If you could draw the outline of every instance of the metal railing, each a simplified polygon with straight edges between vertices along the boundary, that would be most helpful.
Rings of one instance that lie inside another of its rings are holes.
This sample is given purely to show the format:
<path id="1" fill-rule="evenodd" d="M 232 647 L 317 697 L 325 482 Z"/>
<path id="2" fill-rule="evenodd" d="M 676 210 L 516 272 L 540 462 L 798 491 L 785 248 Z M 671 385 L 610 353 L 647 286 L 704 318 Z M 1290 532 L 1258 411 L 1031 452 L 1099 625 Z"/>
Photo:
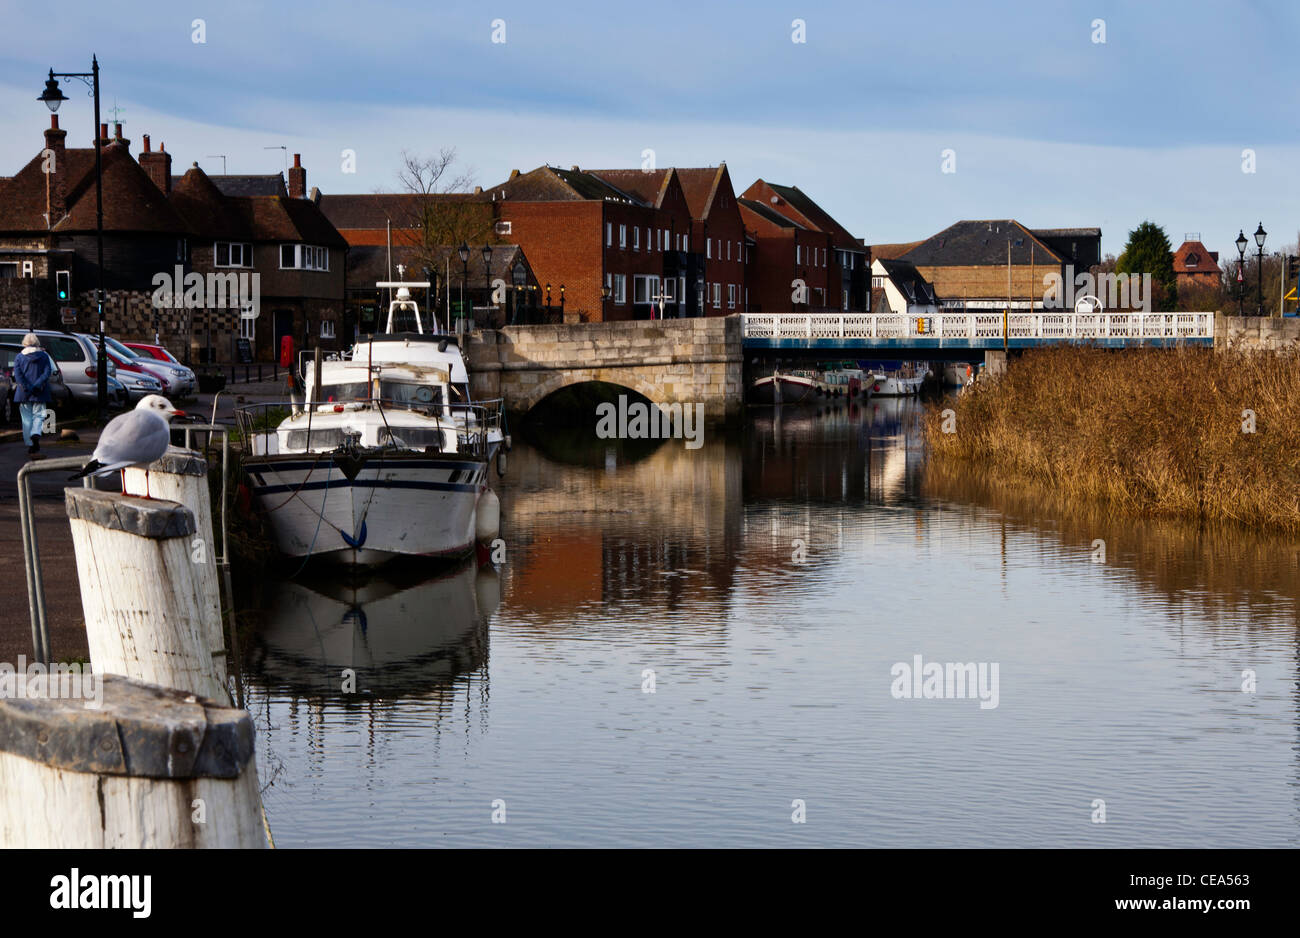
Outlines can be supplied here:
<path id="1" fill-rule="evenodd" d="M 18 501 L 23 554 L 29 600 L 34 659 L 48 665 L 51 661 L 49 631 L 30 480 L 34 474 L 59 471 L 74 472 L 81 470 L 90 459 L 88 454 L 26 463 L 17 474 Z M 185 449 L 192 450 L 191 432 L 221 433 L 222 437 L 221 550 L 216 562 L 224 569 L 228 604 L 233 604 L 233 595 L 230 588 L 227 516 L 227 482 L 229 474 L 229 426 L 214 424 L 192 424 L 172 429 L 185 431 Z M 83 488 L 93 488 L 93 480 L 90 476 L 83 478 Z"/>
<path id="2" fill-rule="evenodd" d="M 882 340 L 933 339 L 978 342 L 1027 339 L 1047 342 L 1104 339 L 1159 340 L 1214 339 L 1214 314 L 1210 312 L 1169 312 L 1157 313 L 1123 312 L 1080 313 L 1070 312 L 988 312 L 909 314 L 743 314 L 743 333 L 746 338 L 773 339 L 878 339 Z"/>
<path id="3" fill-rule="evenodd" d="M 433 421 L 427 429 L 441 434 L 448 431 L 456 433 L 457 453 L 485 458 L 490 454 L 490 436 L 494 431 L 504 435 L 504 401 L 500 399 L 447 405 L 450 417 L 442 405 L 377 398 L 346 401 L 288 402 L 266 402 L 249 405 L 236 409 L 235 416 L 239 435 L 248 455 L 265 455 L 272 452 L 270 439 L 279 433 L 281 422 L 293 415 L 306 414 L 306 426 L 292 428 L 290 432 L 303 433 L 294 443 L 291 452 L 329 452 L 343 445 L 343 437 L 338 426 L 322 427 L 314 423 L 317 416 L 349 412 L 365 413 L 373 408 L 386 420 L 389 415 L 413 413 Z M 393 441 L 395 431 L 389 430 L 389 445 L 396 449 L 404 448 Z M 404 430 L 425 428 L 400 427 Z"/>

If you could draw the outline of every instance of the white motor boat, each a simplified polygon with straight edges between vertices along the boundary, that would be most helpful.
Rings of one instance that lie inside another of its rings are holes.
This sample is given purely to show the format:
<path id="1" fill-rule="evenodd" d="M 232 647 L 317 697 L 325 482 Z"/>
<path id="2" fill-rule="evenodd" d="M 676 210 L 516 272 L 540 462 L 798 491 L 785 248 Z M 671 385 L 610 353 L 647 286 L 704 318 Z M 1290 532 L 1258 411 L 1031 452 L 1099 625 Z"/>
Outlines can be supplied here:
<path id="1" fill-rule="evenodd" d="M 303 377 L 309 400 L 244 408 L 236 412 L 245 446 L 243 467 L 253 496 L 267 518 L 281 554 L 295 558 L 315 556 L 355 565 L 379 564 L 400 556 L 456 558 L 496 536 L 499 502 L 488 486 L 489 469 L 495 457 L 502 472 L 506 442 L 500 401 L 472 403 L 465 364 L 454 336 L 426 331 L 410 289 L 427 284 L 397 282 L 378 285 L 397 288 L 384 333 L 361 339 L 347 355 L 305 365 Z"/>
<path id="2" fill-rule="evenodd" d="M 898 370 L 888 372 L 882 371 L 872 374 L 868 386 L 872 397 L 896 397 L 918 395 L 926 373 L 923 368 L 919 368 L 913 363 L 908 363 Z"/>

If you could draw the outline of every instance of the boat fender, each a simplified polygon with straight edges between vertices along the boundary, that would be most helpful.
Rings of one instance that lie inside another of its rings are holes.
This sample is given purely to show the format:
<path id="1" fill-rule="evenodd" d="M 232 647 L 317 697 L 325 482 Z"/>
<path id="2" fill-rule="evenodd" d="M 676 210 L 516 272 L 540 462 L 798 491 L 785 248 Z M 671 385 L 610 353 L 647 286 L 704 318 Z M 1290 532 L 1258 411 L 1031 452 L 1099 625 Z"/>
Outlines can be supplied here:
<path id="1" fill-rule="evenodd" d="M 499 448 L 496 455 L 496 469 L 498 476 L 503 478 L 506 474 L 507 468 L 507 458 L 505 448 Z"/>
<path id="2" fill-rule="evenodd" d="M 475 522 L 476 539 L 482 544 L 488 544 L 498 536 L 500 528 L 500 501 L 497 495 L 489 488 L 485 488 L 478 499 Z"/>

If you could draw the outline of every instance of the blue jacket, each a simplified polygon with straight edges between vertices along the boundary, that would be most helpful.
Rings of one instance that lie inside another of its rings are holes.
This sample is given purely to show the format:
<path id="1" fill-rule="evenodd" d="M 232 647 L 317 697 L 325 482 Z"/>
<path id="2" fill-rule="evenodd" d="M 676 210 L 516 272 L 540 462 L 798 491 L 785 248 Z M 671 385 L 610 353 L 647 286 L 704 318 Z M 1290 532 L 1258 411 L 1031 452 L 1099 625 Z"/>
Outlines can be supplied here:
<path id="1" fill-rule="evenodd" d="M 52 400 L 49 382 L 54 365 L 48 354 L 41 349 L 27 350 L 15 357 L 13 368 L 15 387 L 14 400 L 19 403 L 30 402 L 48 403 Z"/>

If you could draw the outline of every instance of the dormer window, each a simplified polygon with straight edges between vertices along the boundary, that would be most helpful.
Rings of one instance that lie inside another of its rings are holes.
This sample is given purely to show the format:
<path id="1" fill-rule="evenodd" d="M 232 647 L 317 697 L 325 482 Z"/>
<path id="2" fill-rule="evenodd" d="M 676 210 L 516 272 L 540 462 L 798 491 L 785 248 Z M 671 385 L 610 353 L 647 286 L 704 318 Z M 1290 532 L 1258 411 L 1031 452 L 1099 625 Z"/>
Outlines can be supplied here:
<path id="1" fill-rule="evenodd" d="M 1187 255 L 1185 261 L 1185 266 L 1188 268 L 1194 268 L 1198 266 L 1199 260 L 1199 255 L 1193 252 Z"/>

